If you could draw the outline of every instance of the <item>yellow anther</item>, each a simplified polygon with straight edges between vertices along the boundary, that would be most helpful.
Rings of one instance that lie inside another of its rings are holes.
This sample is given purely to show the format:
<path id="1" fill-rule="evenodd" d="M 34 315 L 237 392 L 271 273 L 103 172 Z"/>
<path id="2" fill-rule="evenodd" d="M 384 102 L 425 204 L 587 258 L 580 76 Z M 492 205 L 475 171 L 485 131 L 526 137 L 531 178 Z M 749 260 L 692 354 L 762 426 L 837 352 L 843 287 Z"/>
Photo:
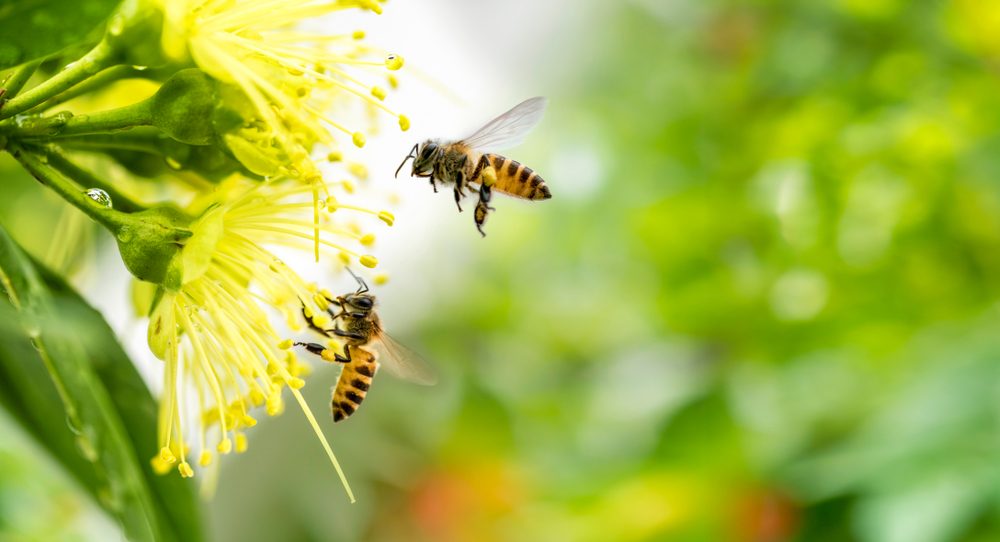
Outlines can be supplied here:
<path id="1" fill-rule="evenodd" d="M 348 166 L 348 171 L 357 178 L 361 180 L 365 180 L 368 178 L 369 174 L 368 168 L 363 164 L 357 163 L 350 163 Z"/>
<path id="2" fill-rule="evenodd" d="M 325 208 L 328 213 L 332 213 L 336 211 L 339 207 L 339 203 L 337 199 L 331 195 L 326 198 L 325 202 Z"/>
<path id="3" fill-rule="evenodd" d="M 280 392 L 276 392 L 271 394 L 268 398 L 266 404 L 266 411 L 269 416 L 276 416 L 282 412 L 284 407 Z"/>
<path id="4" fill-rule="evenodd" d="M 405 115 L 399 115 L 398 120 L 399 126 L 402 131 L 406 131 L 410 128 L 411 124 L 410 123 L 410 119 Z"/>
<path id="5" fill-rule="evenodd" d="M 389 279 L 388 274 L 384 273 L 379 273 L 374 276 L 373 281 L 376 285 L 383 285 L 387 283 Z"/>
<path id="6" fill-rule="evenodd" d="M 395 218 L 391 212 L 382 210 L 378 214 L 378 218 L 387 224 L 387 225 L 392 226 L 394 222 Z"/>
<path id="7" fill-rule="evenodd" d="M 313 299 L 317 306 L 321 307 L 325 307 L 329 303 L 328 299 L 321 294 L 317 293 L 318 294 L 314 294 Z M 314 324 L 316 318 L 314 318 Z"/>
<path id="8" fill-rule="evenodd" d="M 171 464 L 164 461 L 158 455 L 153 457 L 150 461 L 151 466 L 154 472 L 159 475 L 163 475 L 169 472 L 172 468 Z"/>
<path id="9" fill-rule="evenodd" d="M 212 460 L 212 454 L 207 450 L 203 450 L 200 455 L 199 462 L 199 466 L 206 467 L 210 465 Z"/>
<path id="10" fill-rule="evenodd" d="M 241 422 L 244 427 L 254 427 L 257 423 L 256 419 L 248 415 L 242 415 Z M 237 435 L 237 439 L 238 437 L 240 435 Z"/>
<path id="11" fill-rule="evenodd" d="M 326 289 L 320 289 L 320 294 L 324 296 L 327 300 L 333 300 L 337 297 L 328 290 Z"/>
<path id="12" fill-rule="evenodd" d="M 259 406 L 263 405 L 265 401 L 265 397 L 262 392 L 256 389 L 252 389 L 249 394 L 249 399 L 251 403 L 255 406 Z"/>
<path id="13" fill-rule="evenodd" d="M 178 470 L 181 476 L 185 478 L 193 477 L 194 473 L 192 468 L 186 461 L 182 461 L 178 466 Z"/>
<path id="14" fill-rule="evenodd" d="M 352 135 L 352 141 L 354 145 L 360 148 L 365 146 L 366 141 L 365 135 L 360 132 L 354 132 Z"/>
<path id="15" fill-rule="evenodd" d="M 360 243 L 365 246 L 370 246 L 374 244 L 376 238 L 374 234 L 369 233 L 362 236 L 360 240 Z"/>
<path id="16" fill-rule="evenodd" d="M 217 444 L 217 449 L 220 454 L 229 454 L 232 450 L 232 442 L 229 438 L 225 438 Z"/>
<path id="17" fill-rule="evenodd" d="M 352 37 L 353 39 L 358 40 L 364 39 L 365 36 L 365 32 L 361 30 L 358 30 L 353 32 Z"/>
<path id="18" fill-rule="evenodd" d="M 238 433 L 235 437 L 235 447 L 236 453 L 240 454 L 246 451 L 248 447 L 247 437 L 242 433 Z"/>
<path id="19" fill-rule="evenodd" d="M 301 389 L 305 384 L 304 380 L 300 378 L 292 378 L 288 380 L 288 384 L 290 388 L 295 389 Z"/>
<path id="20" fill-rule="evenodd" d="M 343 153 L 340 151 L 330 151 L 327 156 L 327 160 L 330 162 L 337 162 L 343 160 Z"/>
<path id="21" fill-rule="evenodd" d="M 389 86 L 393 89 L 394 89 L 398 88 L 399 82 L 398 83 L 398 78 L 393 74 L 389 74 L 387 75 L 387 79 Z"/>
<path id="22" fill-rule="evenodd" d="M 328 316 L 324 315 L 318 315 L 312 319 L 314 325 L 321 328 L 326 329 L 331 322 L 331 320 Z"/>
<path id="23" fill-rule="evenodd" d="M 295 342 L 290 339 L 285 339 L 278 344 L 278 348 L 283 350 L 287 350 L 291 348 Z"/>
<path id="24" fill-rule="evenodd" d="M 369 268 L 373 268 L 377 266 L 378 262 L 377 258 L 371 255 L 362 255 L 359 260 L 362 265 Z"/>
<path id="25" fill-rule="evenodd" d="M 383 100 L 386 98 L 387 94 L 386 90 L 378 86 L 373 86 L 370 91 L 372 95 L 379 100 Z"/>
<path id="26" fill-rule="evenodd" d="M 242 433 L 236 433 L 236 453 L 240 454 L 247 451 L 247 436 Z"/>
<path id="27" fill-rule="evenodd" d="M 354 193 L 355 189 L 355 185 L 352 181 L 345 179 L 340 183 L 344 190 L 349 194 Z"/>
<path id="28" fill-rule="evenodd" d="M 169 465 L 176 462 L 176 458 L 170 449 L 166 447 L 161 447 L 159 454 L 159 458 L 165 463 Z"/>
<path id="29" fill-rule="evenodd" d="M 276 375 L 279 371 L 279 367 L 273 361 L 269 361 L 266 367 L 266 373 L 270 376 Z"/>
<path id="30" fill-rule="evenodd" d="M 351 263 L 351 255 L 345 252 L 339 252 L 338 257 L 341 261 L 343 263 L 346 265 Z"/>
<path id="31" fill-rule="evenodd" d="M 394 71 L 398 70 L 402 67 L 404 63 L 403 59 L 400 55 L 396 54 L 388 54 L 385 59 L 385 65 L 389 70 Z"/>

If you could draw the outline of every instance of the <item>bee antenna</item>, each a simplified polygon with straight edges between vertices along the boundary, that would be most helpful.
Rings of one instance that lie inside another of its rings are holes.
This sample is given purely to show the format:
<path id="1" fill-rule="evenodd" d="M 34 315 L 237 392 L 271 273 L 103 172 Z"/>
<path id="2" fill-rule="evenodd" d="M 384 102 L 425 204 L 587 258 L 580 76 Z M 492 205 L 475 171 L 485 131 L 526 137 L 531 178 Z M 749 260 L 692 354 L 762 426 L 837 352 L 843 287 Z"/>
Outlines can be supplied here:
<path id="1" fill-rule="evenodd" d="M 355 274 L 349 267 L 344 267 L 355 279 L 359 285 L 359 290 L 355 293 L 364 293 L 369 291 L 369 287 L 362 278 Z"/>
<path id="2" fill-rule="evenodd" d="M 406 156 L 397 169 L 394 175 L 394 178 L 398 178 L 398 174 L 402 168 L 409 159 L 415 159 L 415 154 L 418 148 L 418 144 L 415 144 L 407 156 Z"/>

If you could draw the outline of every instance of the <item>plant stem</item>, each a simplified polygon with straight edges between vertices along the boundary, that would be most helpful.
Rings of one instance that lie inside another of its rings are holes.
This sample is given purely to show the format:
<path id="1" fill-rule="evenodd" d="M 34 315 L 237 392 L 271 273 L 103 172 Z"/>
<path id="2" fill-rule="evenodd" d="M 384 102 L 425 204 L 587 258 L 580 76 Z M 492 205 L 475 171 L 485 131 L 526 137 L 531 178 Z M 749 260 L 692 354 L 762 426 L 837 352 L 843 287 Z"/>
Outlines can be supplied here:
<path id="1" fill-rule="evenodd" d="M 99 188 L 107 192 L 113 202 L 114 208 L 127 213 L 131 213 L 145 210 L 145 207 L 126 196 L 110 184 L 98 178 L 91 172 L 82 168 L 69 160 L 59 149 L 50 146 L 36 149 L 31 149 L 47 157 L 49 164 L 81 186 L 89 188 Z"/>
<path id="2" fill-rule="evenodd" d="M 40 60 L 35 60 L 12 69 L 10 73 L 1 85 L 5 91 L 4 98 L 8 101 L 15 97 L 20 91 L 34 73 L 41 62 Z"/>
<path id="3" fill-rule="evenodd" d="M 33 111 L 39 112 L 53 108 L 66 102 L 72 99 L 95 89 L 100 88 L 115 81 L 135 75 L 139 72 L 130 66 L 122 65 L 117 65 L 104 70 L 92 77 L 78 84 L 56 96 L 34 107 Z"/>
<path id="4" fill-rule="evenodd" d="M 26 140 L 42 138 L 49 140 L 54 138 L 114 132 L 140 126 L 148 126 L 152 124 L 151 101 L 147 99 L 132 105 L 91 114 L 74 116 L 67 112 L 57 113 L 48 117 L 30 116 L 15 122 L 11 120 L 0 122 L 0 133 L 18 139 Z"/>
<path id="5" fill-rule="evenodd" d="M 8 118 L 25 111 L 57 95 L 109 67 L 115 64 L 118 60 L 118 51 L 107 40 L 103 40 L 78 60 L 70 63 L 61 71 L 50 78 L 6 103 L 0 111 L 0 119 Z"/>
<path id="6" fill-rule="evenodd" d="M 79 209 L 116 235 L 127 222 L 126 214 L 107 207 L 102 206 L 87 196 L 85 192 L 50 166 L 47 162 L 47 157 L 40 156 L 22 147 L 14 147 L 8 149 L 16 160 L 41 183 L 54 191 L 65 200 Z"/>

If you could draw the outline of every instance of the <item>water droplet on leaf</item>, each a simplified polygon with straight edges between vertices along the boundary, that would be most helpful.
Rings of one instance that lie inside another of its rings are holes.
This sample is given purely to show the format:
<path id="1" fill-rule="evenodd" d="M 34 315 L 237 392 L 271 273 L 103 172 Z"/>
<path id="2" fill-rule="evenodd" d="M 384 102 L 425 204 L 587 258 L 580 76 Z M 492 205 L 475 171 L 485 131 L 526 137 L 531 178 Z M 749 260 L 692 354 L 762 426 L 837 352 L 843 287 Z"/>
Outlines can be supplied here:
<path id="1" fill-rule="evenodd" d="M 87 196 L 99 205 L 106 208 L 112 208 L 112 202 L 111 198 L 106 191 L 98 188 L 90 188 L 84 192 Z"/>

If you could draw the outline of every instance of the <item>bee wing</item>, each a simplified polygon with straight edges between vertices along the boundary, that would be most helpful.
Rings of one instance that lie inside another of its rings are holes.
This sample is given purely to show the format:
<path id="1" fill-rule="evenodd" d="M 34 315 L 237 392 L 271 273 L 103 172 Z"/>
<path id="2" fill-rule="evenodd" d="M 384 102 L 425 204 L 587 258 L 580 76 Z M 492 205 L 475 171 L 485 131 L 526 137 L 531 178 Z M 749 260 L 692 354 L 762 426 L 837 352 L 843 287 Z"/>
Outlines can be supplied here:
<path id="1" fill-rule="evenodd" d="M 540 122 L 548 100 L 543 97 L 535 97 L 524 101 L 489 122 L 473 134 L 461 140 L 474 149 L 492 151 L 501 150 L 519 145 L 530 130 Z"/>
<path id="2" fill-rule="evenodd" d="M 422 385 L 433 385 L 438 381 L 435 372 L 421 355 L 396 341 L 389 335 L 382 333 L 372 344 L 380 355 L 378 359 L 379 364 L 395 376 Z"/>

